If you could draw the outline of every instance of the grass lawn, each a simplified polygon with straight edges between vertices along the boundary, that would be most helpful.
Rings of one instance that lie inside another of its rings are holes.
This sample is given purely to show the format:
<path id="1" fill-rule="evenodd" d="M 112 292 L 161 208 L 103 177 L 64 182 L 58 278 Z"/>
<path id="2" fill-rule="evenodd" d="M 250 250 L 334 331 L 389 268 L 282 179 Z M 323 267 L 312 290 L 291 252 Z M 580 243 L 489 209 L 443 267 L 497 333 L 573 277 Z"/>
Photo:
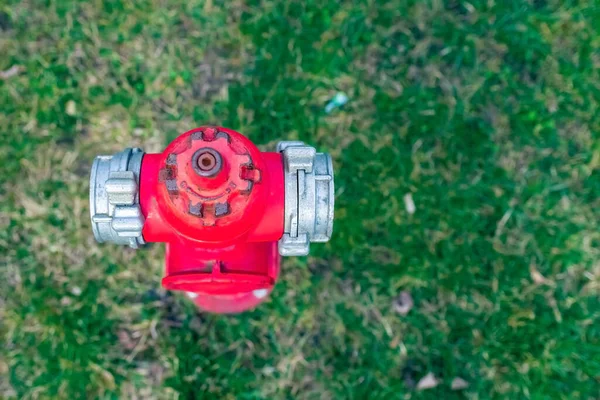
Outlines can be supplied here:
<path id="1" fill-rule="evenodd" d="M 1 0 L 0 11 L 0 398 L 14 398 L 425 399 L 599 399 L 600 387 L 600 4 L 595 1 L 496 0 L 360 1 L 333 2 L 303 1 L 47 0 Z M 235 316 L 205 315 L 181 294 L 160 289 L 164 250 L 159 244 L 139 251 L 95 243 L 88 218 L 88 175 L 95 154 L 111 154 L 133 144 L 155 153 L 185 130 L 211 123 L 237 129 L 267 150 L 283 139 L 300 139 L 332 154 L 336 171 L 336 217 L 332 242 L 312 246 L 311 257 L 285 259 L 281 279 L 269 301 L 254 311 Z M 339 91 L 350 97 L 347 105 L 325 114 L 324 105 Z M 469 385 L 453 391 L 456 377 Z M 416 211 L 405 206 L 411 195 Z"/>

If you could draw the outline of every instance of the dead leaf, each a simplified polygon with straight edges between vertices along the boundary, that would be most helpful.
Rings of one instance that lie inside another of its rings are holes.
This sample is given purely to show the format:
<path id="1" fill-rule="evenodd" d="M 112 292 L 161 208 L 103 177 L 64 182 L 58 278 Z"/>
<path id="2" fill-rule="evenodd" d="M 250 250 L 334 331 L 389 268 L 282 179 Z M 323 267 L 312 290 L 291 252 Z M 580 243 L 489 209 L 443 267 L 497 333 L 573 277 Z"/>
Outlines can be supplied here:
<path id="1" fill-rule="evenodd" d="M 397 313 L 403 316 L 407 315 L 413 307 L 414 303 L 413 299 L 411 295 L 408 291 L 402 291 L 398 297 L 393 301 L 393 310 Z"/>
<path id="2" fill-rule="evenodd" d="M 18 65 L 14 65 L 9 68 L 9 69 L 2 71 L 0 71 L 0 78 L 4 80 L 6 80 L 12 77 L 17 75 L 21 72 L 23 68 Z"/>
<path id="3" fill-rule="evenodd" d="M 99 365 L 98 364 L 90 363 L 89 365 L 90 369 L 97 373 L 99 377 L 103 382 L 106 387 L 112 390 L 116 387 L 114 376 L 107 370 L 103 368 Z"/>
<path id="4" fill-rule="evenodd" d="M 65 110 L 66 114 L 70 116 L 74 116 L 76 113 L 76 104 L 73 100 L 69 100 L 66 104 L 66 108 Z"/>
<path id="5" fill-rule="evenodd" d="M 547 284 L 551 282 L 543 276 L 537 269 L 534 263 L 531 263 L 530 266 L 529 271 L 530 269 L 530 275 L 533 281 L 537 284 Z"/>
<path id="6" fill-rule="evenodd" d="M 463 379 L 459 377 L 456 377 L 452 380 L 451 385 L 451 389 L 454 390 L 460 390 L 465 389 L 469 387 L 469 383 Z"/>
<path id="7" fill-rule="evenodd" d="M 60 303 L 63 306 L 69 306 L 72 302 L 70 298 L 66 296 L 65 296 L 61 298 Z"/>
<path id="8" fill-rule="evenodd" d="M 152 381 L 154 385 L 159 386 L 163 381 L 165 375 L 166 369 L 161 363 L 157 362 L 153 362 L 150 366 L 150 373 L 151 381 Z"/>
<path id="9" fill-rule="evenodd" d="M 417 384 L 417 390 L 424 390 L 434 388 L 439 385 L 439 381 L 435 376 L 434 374 L 430 372 L 422 378 L 421 378 Z"/>
<path id="10" fill-rule="evenodd" d="M 129 333 L 129 332 L 123 329 L 118 332 L 117 335 L 119 343 L 127 350 L 132 350 L 136 347 L 137 341 L 134 340 Z"/>

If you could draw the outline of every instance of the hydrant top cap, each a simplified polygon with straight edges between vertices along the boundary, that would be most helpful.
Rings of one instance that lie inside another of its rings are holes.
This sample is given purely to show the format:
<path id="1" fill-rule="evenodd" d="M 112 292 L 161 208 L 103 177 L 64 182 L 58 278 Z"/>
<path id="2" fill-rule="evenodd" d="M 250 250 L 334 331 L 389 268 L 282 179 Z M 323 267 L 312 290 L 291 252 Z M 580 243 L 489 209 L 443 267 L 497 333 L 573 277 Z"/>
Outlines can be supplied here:
<path id="1" fill-rule="evenodd" d="M 221 241 L 239 236 L 247 232 L 261 216 L 264 208 L 264 184 L 267 178 L 261 154 L 257 147 L 241 134 L 229 129 L 218 127 L 201 127 L 182 134 L 171 143 L 163 153 L 163 158 L 160 166 L 158 183 L 161 200 L 159 204 L 164 215 L 182 235 L 201 241 Z"/>

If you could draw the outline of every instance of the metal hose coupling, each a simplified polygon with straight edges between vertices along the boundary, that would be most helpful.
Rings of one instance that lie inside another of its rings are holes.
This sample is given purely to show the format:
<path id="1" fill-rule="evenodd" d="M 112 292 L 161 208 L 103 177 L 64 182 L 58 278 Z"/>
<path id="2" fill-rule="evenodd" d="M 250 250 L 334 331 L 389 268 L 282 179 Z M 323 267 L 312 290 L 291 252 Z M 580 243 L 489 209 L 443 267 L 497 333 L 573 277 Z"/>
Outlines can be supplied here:
<path id="1" fill-rule="evenodd" d="M 142 236 L 142 228 L 144 224 L 144 217 L 141 211 L 139 199 L 139 185 L 142 160 L 144 153 L 140 148 L 128 148 L 111 156 L 101 155 L 96 157 L 92 166 L 90 180 L 90 212 L 93 232 L 96 239 L 99 243 L 108 242 L 128 245 L 134 249 L 145 243 Z"/>
<path id="2" fill-rule="evenodd" d="M 325 153 L 317 153 L 315 148 L 298 141 L 283 141 L 278 144 L 277 150 L 282 153 L 284 162 L 285 202 L 284 234 L 279 242 L 279 253 L 283 256 L 304 256 L 309 254 L 310 242 L 327 242 L 331 237 L 333 228 L 334 210 L 334 186 L 332 161 L 330 155 Z"/>

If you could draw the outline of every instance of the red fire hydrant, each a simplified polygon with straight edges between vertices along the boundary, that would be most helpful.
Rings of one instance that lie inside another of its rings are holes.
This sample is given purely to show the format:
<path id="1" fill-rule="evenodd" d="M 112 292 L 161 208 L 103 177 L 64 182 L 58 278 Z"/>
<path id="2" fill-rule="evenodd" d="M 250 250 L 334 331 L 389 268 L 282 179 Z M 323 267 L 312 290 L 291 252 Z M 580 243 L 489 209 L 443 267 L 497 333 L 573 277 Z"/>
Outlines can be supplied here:
<path id="1" fill-rule="evenodd" d="M 240 312 L 256 306 L 271 292 L 280 272 L 280 255 L 308 255 L 310 242 L 325 242 L 331 237 L 333 222 L 333 170 L 330 156 L 300 142 L 279 142 L 277 152 L 262 152 L 250 141 L 238 132 L 220 127 L 201 127 L 187 132 L 175 139 L 161 154 L 145 154 L 139 149 L 127 149 L 112 156 L 97 156 L 92 167 L 90 186 L 90 205 L 93 232 L 97 241 L 131 245 L 134 249 L 148 242 L 166 242 L 166 266 L 162 285 L 169 290 L 185 291 L 202 310 L 220 313 Z"/>

